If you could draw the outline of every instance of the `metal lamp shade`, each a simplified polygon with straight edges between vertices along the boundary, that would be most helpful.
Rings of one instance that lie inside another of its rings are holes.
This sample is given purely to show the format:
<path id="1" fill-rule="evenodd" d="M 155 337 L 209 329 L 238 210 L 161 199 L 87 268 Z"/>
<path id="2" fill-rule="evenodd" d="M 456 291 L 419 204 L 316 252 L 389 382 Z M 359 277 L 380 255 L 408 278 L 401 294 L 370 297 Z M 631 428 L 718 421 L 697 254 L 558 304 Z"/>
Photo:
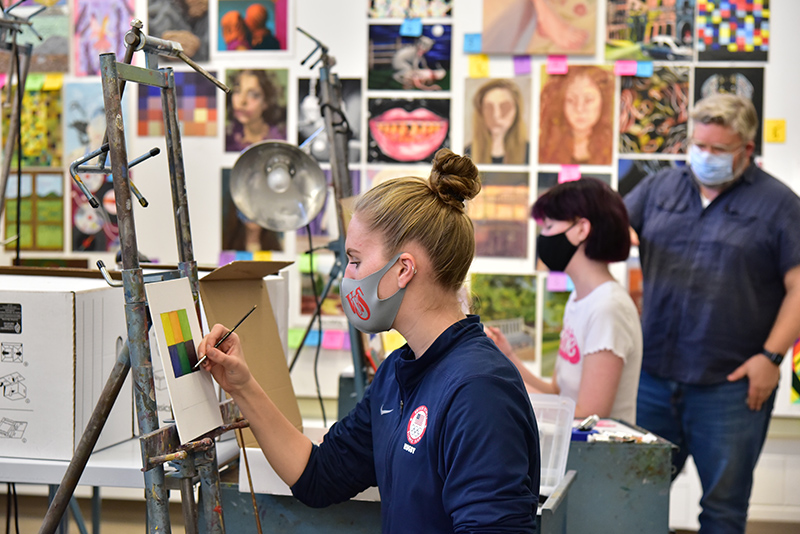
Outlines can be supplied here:
<path id="1" fill-rule="evenodd" d="M 315 160 L 297 147 L 288 143 L 279 141 L 265 141 L 250 146 L 240 155 L 231 172 L 230 191 L 234 203 L 244 216 L 266 229 L 277 231 L 289 231 L 298 229 L 310 223 L 324 207 L 327 191 L 325 175 Z"/>

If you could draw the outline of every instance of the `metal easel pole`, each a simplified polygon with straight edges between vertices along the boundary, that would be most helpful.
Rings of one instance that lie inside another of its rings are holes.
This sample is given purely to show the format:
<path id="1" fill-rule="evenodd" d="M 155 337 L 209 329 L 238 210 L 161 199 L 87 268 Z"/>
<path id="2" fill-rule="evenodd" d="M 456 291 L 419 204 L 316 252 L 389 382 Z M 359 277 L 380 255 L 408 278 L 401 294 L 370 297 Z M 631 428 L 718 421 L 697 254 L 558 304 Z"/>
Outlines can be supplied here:
<path id="1" fill-rule="evenodd" d="M 12 106 L 6 140 L 3 151 L 3 158 L 2 175 L 0 175 L 0 215 L 2 215 L 5 206 L 7 181 L 9 177 L 13 156 L 14 149 L 19 135 L 18 127 L 18 123 L 21 110 L 18 104 L 17 93 L 11 98 Z M 25 84 L 27 77 L 30 64 L 32 49 L 32 45 L 21 45 L 17 44 L 16 46 L 20 56 L 19 72 L 17 74 L 17 87 L 16 91 L 24 91 Z M 2 43 L 1 47 L 13 52 L 12 46 L 7 43 Z M 9 97 L 11 92 L 11 80 L 6 81 L 9 85 Z M 12 66 L 15 61 L 11 61 Z"/>
<path id="2" fill-rule="evenodd" d="M 172 68 L 166 69 L 167 85 L 161 92 L 165 131 L 165 136 L 174 211 L 176 236 L 178 245 L 179 269 L 189 279 L 193 297 L 199 316 L 199 284 L 197 266 L 194 258 L 190 224 L 185 172 L 183 158 L 183 153 L 178 119 L 174 73 Z"/>
<path id="3" fill-rule="evenodd" d="M 128 171 L 128 163 L 123 123 L 116 57 L 114 53 L 100 54 L 102 81 L 109 147 L 115 194 L 123 267 L 122 272 L 125 296 L 125 308 L 138 424 L 141 434 L 147 434 L 157 430 L 159 426 L 149 342 L 146 303 L 143 274 L 140 268 Z M 150 534 L 170 534 L 168 493 L 163 466 L 159 464 L 144 473 L 148 523 Z"/>
<path id="4" fill-rule="evenodd" d="M 349 130 L 342 109 L 341 84 L 337 75 L 330 70 L 336 62 L 327 52 L 327 48 L 322 47 L 320 74 L 321 103 L 329 144 L 332 148 L 330 162 L 336 205 L 340 245 L 334 252 L 343 267 L 347 265 L 344 243 L 345 239 L 345 226 L 343 210 L 341 203 L 342 199 L 354 196 L 348 165 L 348 150 Z M 366 385 L 365 366 L 365 348 L 362 334 L 349 323 L 349 332 L 354 369 L 354 388 L 357 402 L 363 397 Z"/>

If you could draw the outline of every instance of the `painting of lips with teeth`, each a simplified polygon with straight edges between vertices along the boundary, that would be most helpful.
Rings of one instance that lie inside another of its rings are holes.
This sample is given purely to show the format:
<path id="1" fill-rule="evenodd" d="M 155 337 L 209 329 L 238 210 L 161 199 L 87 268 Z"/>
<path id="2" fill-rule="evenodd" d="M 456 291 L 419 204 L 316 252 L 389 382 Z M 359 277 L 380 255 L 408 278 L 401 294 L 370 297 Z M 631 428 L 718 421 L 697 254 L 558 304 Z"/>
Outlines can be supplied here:
<path id="1" fill-rule="evenodd" d="M 429 162 L 438 148 L 449 147 L 448 137 L 449 131 L 450 99 L 369 99 L 369 143 L 368 162 Z"/>

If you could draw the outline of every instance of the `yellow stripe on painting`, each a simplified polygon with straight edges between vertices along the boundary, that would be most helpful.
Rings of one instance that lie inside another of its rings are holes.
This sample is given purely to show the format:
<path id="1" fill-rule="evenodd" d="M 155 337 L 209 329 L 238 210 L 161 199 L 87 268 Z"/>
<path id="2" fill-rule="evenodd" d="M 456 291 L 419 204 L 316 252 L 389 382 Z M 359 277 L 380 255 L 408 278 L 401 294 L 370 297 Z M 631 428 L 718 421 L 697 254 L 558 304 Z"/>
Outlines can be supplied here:
<path id="1" fill-rule="evenodd" d="M 175 340 L 175 343 L 179 343 L 185 341 L 183 337 L 177 311 L 170 311 L 169 315 L 172 326 L 173 335 Z"/>
<path id="2" fill-rule="evenodd" d="M 163 327 L 166 339 L 167 345 L 170 346 L 175 344 L 174 335 L 173 335 L 171 322 L 169 316 L 171 312 L 165 312 L 160 314 Z"/>

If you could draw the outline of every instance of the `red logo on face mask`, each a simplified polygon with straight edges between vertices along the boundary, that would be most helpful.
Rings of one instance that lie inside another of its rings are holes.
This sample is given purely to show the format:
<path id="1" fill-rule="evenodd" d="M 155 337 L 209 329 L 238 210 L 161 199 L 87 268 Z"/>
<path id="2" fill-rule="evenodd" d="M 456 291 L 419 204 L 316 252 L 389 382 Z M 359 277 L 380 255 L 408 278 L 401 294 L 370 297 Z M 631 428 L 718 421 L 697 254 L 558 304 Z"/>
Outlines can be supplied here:
<path id="1" fill-rule="evenodd" d="M 365 301 L 361 288 L 357 288 L 346 296 L 347 299 L 352 311 L 361 319 L 367 321 L 370 317 L 370 311 Z"/>

